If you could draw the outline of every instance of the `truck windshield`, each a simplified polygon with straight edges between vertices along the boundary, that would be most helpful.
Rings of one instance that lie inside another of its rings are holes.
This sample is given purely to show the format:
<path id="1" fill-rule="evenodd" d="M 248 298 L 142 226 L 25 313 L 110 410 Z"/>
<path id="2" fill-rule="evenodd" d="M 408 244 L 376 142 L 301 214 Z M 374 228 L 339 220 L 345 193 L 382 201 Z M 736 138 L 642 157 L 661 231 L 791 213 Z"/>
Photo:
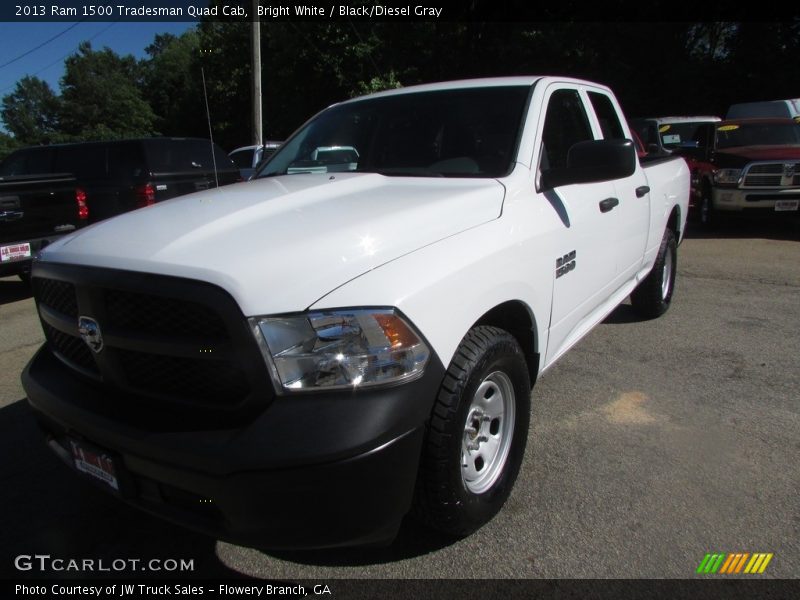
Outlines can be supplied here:
<path id="1" fill-rule="evenodd" d="M 676 123 L 664 124 L 660 126 L 659 131 L 663 147 L 669 150 L 673 150 L 687 142 L 698 141 L 700 127 L 705 124 L 702 122 L 680 122 Z"/>
<path id="2" fill-rule="evenodd" d="M 508 174 L 513 167 L 529 90 L 529 86 L 505 86 L 421 92 L 360 100 L 334 106 L 321 113 L 302 128 L 261 167 L 255 178 L 289 174 L 345 172 L 374 172 L 390 176 L 444 177 L 498 177 Z"/>
<path id="3" fill-rule="evenodd" d="M 783 123 L 768 122 L 736 123 L 723 124 L 717 128 L 717 147 L 721 149 L 745 146 L 766 145 L 770 146 L 777 145 L 800 145 L 800 124 L 788 121 Z"/>

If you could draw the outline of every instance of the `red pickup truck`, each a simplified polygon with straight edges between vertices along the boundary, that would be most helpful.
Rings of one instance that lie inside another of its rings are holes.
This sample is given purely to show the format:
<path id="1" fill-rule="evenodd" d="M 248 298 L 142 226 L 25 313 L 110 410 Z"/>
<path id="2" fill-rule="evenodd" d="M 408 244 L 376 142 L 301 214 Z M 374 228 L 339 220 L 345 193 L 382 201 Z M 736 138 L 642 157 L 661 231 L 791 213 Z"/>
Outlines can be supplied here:
<path id="1" fill-rule="evenodd" d="M 800 120 L 786 118 L 728 120 L 704 126 L 695 139 L 696 147 L 681 147 L 676 152 L 688 159 L 692 167 L 692 197 L 694 205 L 699 207 L 700 224 L 710 227 L 717 223 L 720 217 L 727 214 L 754 214 L 797 215 L 800 208 Z"/>

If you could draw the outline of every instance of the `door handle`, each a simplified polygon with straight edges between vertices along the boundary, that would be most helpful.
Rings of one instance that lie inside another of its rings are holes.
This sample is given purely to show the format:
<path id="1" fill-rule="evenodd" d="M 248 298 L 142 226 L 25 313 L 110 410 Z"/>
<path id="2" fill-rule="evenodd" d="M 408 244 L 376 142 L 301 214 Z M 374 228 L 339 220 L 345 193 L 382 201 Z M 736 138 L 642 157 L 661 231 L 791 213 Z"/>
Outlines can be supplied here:
<path id="1" fill-rule="evenodd" d="M 604 213 L 608 212 L 618 205 L 619 205 L 619 200 L 613 197 L 609 198 L 603 200 L 599 202 L 600 212 Z"/>
<path id="2" fill-rule="evenodd" d="M 650 192 L 650 190 L 649 186 L 641 186 L 636 188 L 635 192 L 637 198 L 641 198 L 646 195 Z"/>

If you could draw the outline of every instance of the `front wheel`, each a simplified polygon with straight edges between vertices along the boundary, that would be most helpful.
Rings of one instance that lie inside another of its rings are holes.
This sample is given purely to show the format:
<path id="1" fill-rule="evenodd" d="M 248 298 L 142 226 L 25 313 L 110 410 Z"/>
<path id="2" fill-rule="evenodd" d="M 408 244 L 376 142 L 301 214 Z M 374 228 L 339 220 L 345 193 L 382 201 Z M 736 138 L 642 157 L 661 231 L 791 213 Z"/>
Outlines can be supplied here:
<path id="1" fill-rule="evenodd" d="M 528 434 L 531 388 L 527 367 L 521 348 L 514 337 L 502 329 L 486 326 L 479 326 L 470 330 L 460 344 L 445 376 L 427 426 L 415 497 L 414 513 L 424 522 L 435 529 L 453 535 L 464 536 L 474 531 L 493 518 L 507 500 L 517 476 L 523 457 Z"/>
<path id="2" fill-rule="evenodd" d="M 667 229 L 664 234 L 654 266 L 646 278 L 642 280 L 631 295 L 631 302 L 634 310 L 642 316 L 648 318 L 658 317 L 667 311 L 671 303 L 674 289 L 677 267 L 677 245 L 675 235 L 671 229 Z"/>
<path id="3" fill-rule="evenodd" d="M 703 228 L 710 229 L 714 228 L 718 223 L 718 213 L 714 207 L 710 190 L 705 190 L 700 203 L 699 217 L 700 223 Z"/>

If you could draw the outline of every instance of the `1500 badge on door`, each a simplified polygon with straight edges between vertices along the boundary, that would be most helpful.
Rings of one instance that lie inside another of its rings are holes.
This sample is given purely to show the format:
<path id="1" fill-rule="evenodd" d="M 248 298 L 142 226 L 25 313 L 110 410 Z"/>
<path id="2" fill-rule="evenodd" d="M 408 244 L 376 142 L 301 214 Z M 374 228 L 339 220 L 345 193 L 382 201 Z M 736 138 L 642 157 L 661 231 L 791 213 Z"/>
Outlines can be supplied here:
<path id="1" fill-rule="evenodd" d="M 562 257 L 559 257 L 556 261 L 556 278 L 560 278 L 562 276 L 575 269 L 576 265 L 576 251 L 573 250 Z"/>

